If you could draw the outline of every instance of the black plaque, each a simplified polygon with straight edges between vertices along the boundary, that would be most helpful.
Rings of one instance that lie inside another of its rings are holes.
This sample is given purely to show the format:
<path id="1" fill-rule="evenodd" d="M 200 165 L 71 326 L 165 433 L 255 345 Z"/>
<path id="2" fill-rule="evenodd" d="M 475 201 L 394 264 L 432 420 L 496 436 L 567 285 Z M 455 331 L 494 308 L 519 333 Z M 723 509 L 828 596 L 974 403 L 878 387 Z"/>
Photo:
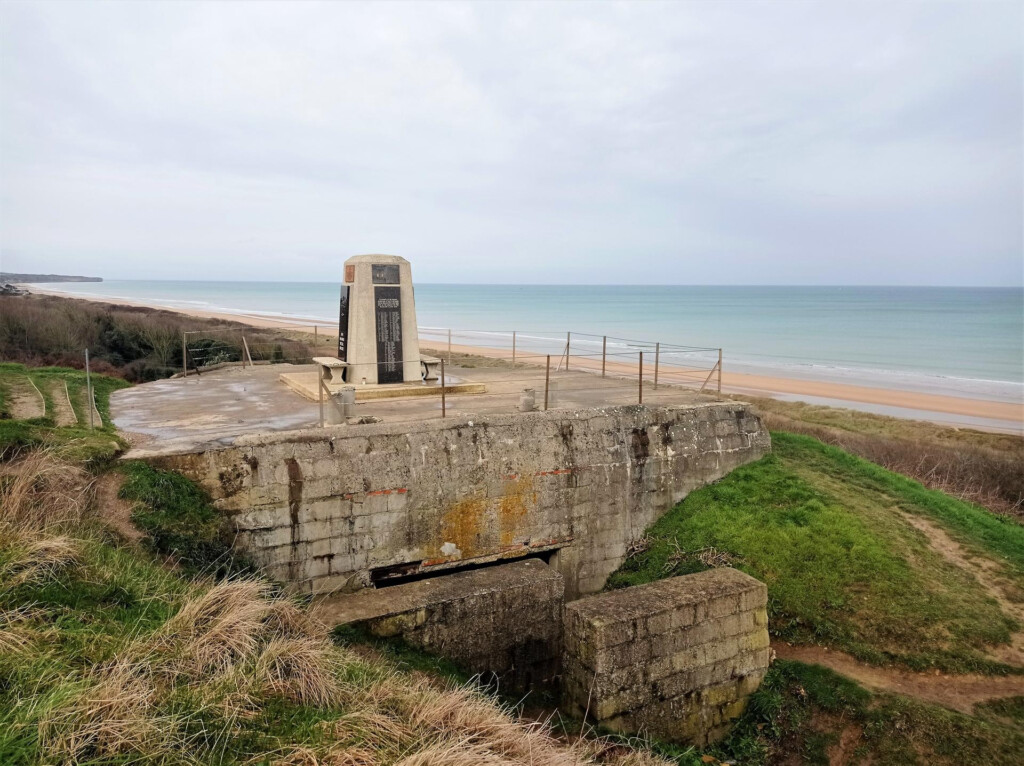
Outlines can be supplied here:
<path id="1" fill-rule="evenodd" d="M 339 328 L 337 358 L 343 361 L 347 361 L 347 339 L 349 324 L 349 295 L 350 289 L 346 284 L 341 287 L 340 299 Z"/>
<path id="2" fill-rule="evenodd" d="M 375 287 L 376 334 L 377 344 L 377 383 L 403 383 L 404 375 L 401 312 L 401 287 Z"/>
<path id="3" fill-rule="evenodd" d="M 396 285 L 400 283 L 399 276 L 399 266 L 392 264 L 372 264 L 372 284 Z"/>

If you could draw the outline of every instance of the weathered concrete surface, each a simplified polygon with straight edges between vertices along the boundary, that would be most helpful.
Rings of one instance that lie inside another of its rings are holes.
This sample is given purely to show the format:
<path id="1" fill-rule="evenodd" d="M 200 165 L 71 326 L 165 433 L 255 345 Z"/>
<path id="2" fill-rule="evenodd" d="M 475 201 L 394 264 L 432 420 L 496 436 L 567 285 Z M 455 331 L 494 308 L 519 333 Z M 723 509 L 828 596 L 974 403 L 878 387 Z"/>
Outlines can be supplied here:
<path id="1" fill-rule="evenodd" d="M 759 685 L 769 665 L 770 654 L 766 612 L 767 590 L 763 583 L 734 569 L 721 568 L 577 600 L 565 607 L 563 671 L 563 701 L 567 711 L 576 716 L 588 715 L 612 730 L 629 733 L 648 732 L 661 739 L 703 745 L 724 737 L 732 720 L 742 713 L 748 697 Z"/>
<path id="2" fill-rule="evenodd" d="M 565 578 L 567 597 L 596 592 L 624 558 L 627 544 L 688 493 L 767 453 L 771 441 L 757 414 L 746 404 L 730 402 L 677 407 L 637 406 L 495 415 L 472 419 L 334 427 L 297 432 L 241 436 L 231 445 L 148 457 L 155 465 L 184 472 L 207 488 L 218 507 L 234 518 L 238 544 L 272 575 L 307 593 L 363 588 L 393 567 L 423 570 L 557 549 L 551 563 Z"/>
<path id="3" fill-rule="evenodd" d="M 501 688 L 522 692 L 553 685 L 560 661 L 563 594 L 563 577 L 540 560 L 528 559 L 388 587 L 325 597 L 314 601 L 313 613 L 327 625 L 361 625 L 377 636 L 399 636 L 412 645 L 448 659 L 471 672 L 497 677 Z"/>

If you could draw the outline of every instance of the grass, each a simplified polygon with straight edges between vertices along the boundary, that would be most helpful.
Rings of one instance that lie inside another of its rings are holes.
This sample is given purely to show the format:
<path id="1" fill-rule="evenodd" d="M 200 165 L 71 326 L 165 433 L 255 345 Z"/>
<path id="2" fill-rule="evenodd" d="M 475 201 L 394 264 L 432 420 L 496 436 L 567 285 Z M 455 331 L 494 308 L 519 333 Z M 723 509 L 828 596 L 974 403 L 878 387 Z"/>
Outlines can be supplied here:
<path id="1" fill-rule="evenodd" d="M 808 437 L 777 433 L 773 436 L 774 454 L 739 469 L 716 484 L 695 491 L 649 530 L 649 548 L 627 560 L 609 580 L 609 588 L 620 588 L 707 568 L 695 551 L 714 549 L 736 559 L 737 567 L 767 582 L 772 635 L 792 642 L 825 644 L 875 664 L 899 663 L 917 670 L 935 668 L 955 672 L 1008 673 L 1015 669 L 985 657 L 986 648 L 1007 643 L 1018 624 L 1005 615 L 974 577 L 948 564 L 900 514 L 920 514 L 938 523 L 970 550 L 1002 563 L 1004 577 L 1019 585 L 1024 577 L 1024 528 L 1007 519 L 942 494 Z"/>
<path id="2" fill-rule="evenodd" d="M 98 410 L 103 420 L 102 426 L 92 430 L 88 426 L 88 415 L 85 372 L 69 368 L 49 367 L 27 367 L 19 363 L 0 362 L 0 460 L 22 450 L 41 447 L 56 449 L 71 462 L 92 464 L 97 467 L 106 465 L 124 449 L 124 443 L 118 435 L 110 419 L 109 398 L 113 392 L 130 385 L 125 380 L 105 375 L 93 374 L 91 378 Z M 10 381 L 17 377 L 28 377 L 41 389 L 47 402 L 46 414 L 42 417 L 23 420 L 13 420 L 7 408 Z M 67 384 L 79 425 L 75 426 L 57 427 L 52 417 L 53 407 L 48 391 L 48 383 L 55 380 Z"/>
<path id="3" fill-rule="evenodd" d="M 1016 764 L 1024 747 L 1024 727 L 969 716 L 890 695 L 872 693 L 825 667 L 777 660 L 750 701 L 747 710 L 726 741 L 709 753 L 717 759 L 748 765 L 779 763 L 827 766 L 842 740 L 850 763 L 894 764 L 898 766 L 965 763 Z"/>
<path id="4" fill-rule="evenodd" d="M 133 522 L 147 535 L 146 543 L 153 552 L 173 558 L 185 571 L 195 574 L 207 574 L 218 578 L 255 573 L 257 569 L 249 560 L 232 549 L 232 532 L 228 520 L 212 506 L 210 499 L 201 488 L 180 474 L 156 469 L 143 461 L 129 461 L 117 467 L 126 477 L 119 491 L 120 498 L 135 502 L 138 510 L 133 514 Z"/>
<path id="5" fill-rule="evenodd" d="M 756 404 L 766 425 L 773 430 L 807 435 L 869 460 L 892 471 L 912 477 L 927 486 L 982 505 L 990 510 L 1024 521 L 1024 439 L 1017 435 L 991 433 L 961 428 L 950 428 L 927 422 L 890 417 L 846 409 L 770 399 L 753 399 L 741 397 Z"/>

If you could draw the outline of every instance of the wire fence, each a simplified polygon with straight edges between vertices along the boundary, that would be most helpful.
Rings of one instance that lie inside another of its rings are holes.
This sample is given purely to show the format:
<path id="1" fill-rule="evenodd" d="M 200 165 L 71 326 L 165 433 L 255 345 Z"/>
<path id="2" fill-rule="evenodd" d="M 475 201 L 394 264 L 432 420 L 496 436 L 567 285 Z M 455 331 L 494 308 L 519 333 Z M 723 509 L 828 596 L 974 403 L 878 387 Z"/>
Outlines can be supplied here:
<path id="1" fill-rule="evenodd" d="M 522 410 L 637 403 L 683 387 L 699 392 L 721 389 L 722 350 L 584 333 L 458 330 L 453 328 L 418 327 L 419 343 L 422 352 L 417 358 L 392 361 L 395 365 L 420 367 L 422 384 L 430 388 L 416 392 L 417 407 L 424 409 L 423 396 L 432 397 L 441 417 L 446 417 L 453 402 L 473 395 L 475 406 L 481 406 L 481 394 L 502 403 L 493 405 L 508 410 L 510 398 Z M 334 327 L 286 324 L 280 327 L 248 331 L 226 330 L 185 332 L 182 339 L 183 375 L 200 374 L 228 365 L 244 367 L 280 363 L 310 365 L 316 357 L 336 357 L 337 333 Z M 372 403 L 343 391 L 363 377 L 356 367 L 339 362 L 318 366 L 316 390 L 322 422 L 346 422 Z M 339 390 L 335 369 L 340 366 L 346 378 Z M 402 403 L 389 398 L 391 406 L 402 407 Z"/>

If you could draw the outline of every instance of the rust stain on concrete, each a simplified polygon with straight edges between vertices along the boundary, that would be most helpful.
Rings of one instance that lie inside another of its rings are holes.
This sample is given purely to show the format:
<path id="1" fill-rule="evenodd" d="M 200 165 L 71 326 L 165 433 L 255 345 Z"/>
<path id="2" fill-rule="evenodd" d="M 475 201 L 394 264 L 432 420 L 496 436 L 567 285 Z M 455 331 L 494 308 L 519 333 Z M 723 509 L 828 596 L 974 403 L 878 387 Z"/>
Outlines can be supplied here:
<path id="1" fill-rule="evenodd" d="M 500 539 L 501 546 L 510 546 L 515 544 L 515 537 L 523 532 L 523 523 L 531 509 L 535 508 L 537 503 L 537 493 L 530 477 L 524 477 L 506 482 L 505 493 L 498 501 L 498 515 Z"/>
<path id="2" fill-rule="evenodd" d="M 442 543 L 453 543 L 460 552 L 455 556 L 465 558 L 477 554 L 485 515 L 487 511 L 487 504 L 484 498 L 471 497 L 457 502 L 446 511 L 442 520 Z"/>

